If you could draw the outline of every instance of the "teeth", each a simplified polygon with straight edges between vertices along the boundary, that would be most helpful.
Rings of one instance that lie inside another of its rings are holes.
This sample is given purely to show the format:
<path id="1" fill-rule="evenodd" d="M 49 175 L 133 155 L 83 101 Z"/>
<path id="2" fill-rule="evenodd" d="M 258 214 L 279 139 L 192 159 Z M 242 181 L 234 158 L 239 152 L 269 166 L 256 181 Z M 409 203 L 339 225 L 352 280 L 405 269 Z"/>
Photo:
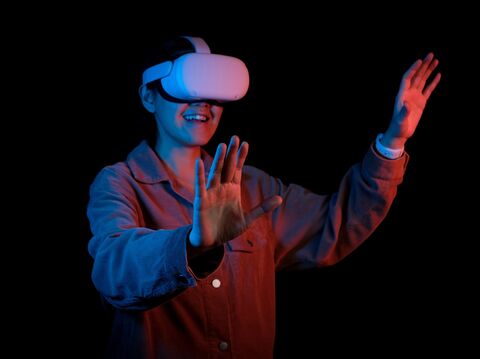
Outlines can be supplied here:
<path id="1" fill-rule="evenodd" d="M 207 116 L 198 114 L 194 114 L 192 115 L 185 115 L 184 118 L 189 121 L 198 120 L 196 121 L 201 121 L 205 122 L 208 119 Z"/>

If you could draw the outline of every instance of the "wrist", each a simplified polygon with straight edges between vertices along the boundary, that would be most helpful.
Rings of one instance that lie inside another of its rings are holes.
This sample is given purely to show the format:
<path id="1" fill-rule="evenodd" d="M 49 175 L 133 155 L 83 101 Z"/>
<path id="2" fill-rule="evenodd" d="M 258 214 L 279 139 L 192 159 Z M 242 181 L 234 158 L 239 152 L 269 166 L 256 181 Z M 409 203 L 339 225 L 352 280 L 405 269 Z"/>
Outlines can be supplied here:
<path id="1" fill-rule="evenodd" d="M 404 149 L 405 143 L 406 143 L 406 139 L 407 138 L 390 136 L 388 132 L 388 130 L 386 133 L 381 135 L 380 141 L 381 145 L 394 150 L 400 149 Z"/>
<path id="2" fill-rule="evenodd" d="M 381 133 L 376 137 L 375 146 L 375 147 L 379 154 L 388 159 L 396 159 L 402 156 L 404 151 L 404 148 L 401 141 L 393 145 L 394 147 L 387 146 L 382 140 L 385 136 Z M 390 141 L 386 141 L 387 143 L 391 143 Z M 396 146 L 400 146 L 401 147 L 396 147 Z M 404 141 L 403 144 L 405 143 Z"/>
<path id="3" fill-rule="evenodd" d="M 209 251 L 219 246 L 215 246 L 217 245 L 207 246 L 203 245 L 201 241 L 196 240 L 192 240 L 192 234 L 191 236 L 192 231 L 190 231 L 187 237 L 186 242 L 186 246 L 188 258 L 194 258 L 200 256 Z"/>

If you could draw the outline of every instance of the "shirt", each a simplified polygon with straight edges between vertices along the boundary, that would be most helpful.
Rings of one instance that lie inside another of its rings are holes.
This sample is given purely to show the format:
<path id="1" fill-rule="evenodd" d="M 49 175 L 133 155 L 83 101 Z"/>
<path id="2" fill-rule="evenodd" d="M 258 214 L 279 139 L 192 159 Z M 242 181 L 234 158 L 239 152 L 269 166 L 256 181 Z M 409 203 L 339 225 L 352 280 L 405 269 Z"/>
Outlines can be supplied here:
<path id="1" fill-rule="evenodd" d="M 200 277 L 194 270 L 195 263 L 188 261 L 186 247 L 192 222 L 193 198 L 175 189 L 163 163 L 147 142 L 143 142 L 128 155 L 128 160 L 103 168 L 91 184 L 88 214 L 93 235 L 89 243 L 89 252 L 93 258 L 92 280 L 96 288 L 114 309 L 113 325 L 109 352 L 112 356 L 124 358 L 267 358 L 273 357 L 275 322 L 275 271 L 301 269 L 335 264 L 350 253 L 370 235 L 386 215 L 402 180 L 408 159 L 407 153 L 397 160 L 383 159 L 370 147 L 361 163 L 352 166 L 341 181 L 338 191 L 329 195 L 318 195 L 296 184 L 286 185 L 279 180 L 254 167 L 244 166 L 241 186 L 242 204 L 246 212 L 274 194 L 284 197 L 281 206 L 255 221 L 246 232 L 200 259 L 203 268 L 211 266 L 206 277 Z M 203 152 L 207 175 L 213 158 Z"/>

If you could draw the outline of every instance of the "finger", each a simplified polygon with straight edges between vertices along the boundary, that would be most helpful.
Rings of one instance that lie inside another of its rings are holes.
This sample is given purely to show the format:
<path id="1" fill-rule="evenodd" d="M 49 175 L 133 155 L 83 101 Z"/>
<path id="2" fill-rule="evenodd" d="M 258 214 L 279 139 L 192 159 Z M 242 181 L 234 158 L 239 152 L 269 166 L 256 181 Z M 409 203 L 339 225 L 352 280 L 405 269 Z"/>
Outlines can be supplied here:
<path id="1" fill-rule="evenodd" d="M 207 188 L 210 188 L 219 184 L 220 182 L 221 174 L 223 166 L 226 149 L 226 144 L 222 143 L 218 145 L 217 149 L 212 165 L 210 169 L 208 181 Z"/>
<path id="2" fill-rule="evenodd" d="M 419 88 L 422 89 L 424 88 L 426 82 L 436 67 L 438 66 L 439 62 L 437 59 L 434 59 L 430 64 L 419 83 Z"/>
<path id="3" fill-rule="evenodd" d="M 268 213 L 273 210 L 279 206 L 280 206 L 283 201 L 282 197 L 275 195 L 265 200 L 259 205 L 253 209 L 246 215 L 246 219 L 247 227 L 253 222 L 261 216 Z"/>
<path id="4" fill-rule="evenodd" d="M 243 142 L 241 145 L 237 155 L 237 163 L 233 180 L 234 183 L 239 184 L 241 183 L 242 174 L 244 162 L 245 162 L 248 152 L 249 148 L 249 144 L 247 142 Z"/>
<path id="5" fill-rule="evenodd" d="M 429 100 L 428 99 L 437 86 L 441 78 L 441 74 L 439 72 L 432 81 L 425 89 L 423 92 L 423 94 L 427 100 Z"/>
<path id="6" fill-rule="evenodd" d="M 237 160 L 237 153 L 239 145 L 239 140 L 238 136 L 232 136 L 229 144 L 225 161 L 222 173 L 222 177 L 221 179 L 222 183 L 231 182 L 234 176 Z"/>
<path id="7" fill-rule="evenodd" d="M 420 67 L 414 77 L 411 83 L 413 87 L 419 87 L 419 84 L 425 73 L 431 62 L 433 58 L 433 53 L 429 53 L 424 59 L 421 66 Z"/>
<path id="8" fill-rule="evenodd" d="M 413 77 L 416 73 L 420 66 L 421 66 L 422 62 L 421 60 L 416 60 L 410 67 L 403 75 L 399 90 L 395 100 L 395 111 L 398 112 L 400 111 L 402 106 L 403 106 L 402 101 L 404 92 L 411 86 L 411 81 Z"/>
<path id="9" fill-rule="evenodd" d="M 414 76 L 421 65 L 422 63 L 423 62 L 419 59 L 411 65 L 411 66 L 405 73 L 402 79 L 401 87 L 407 88 L 410 87 L 411 81 L 413 77 Z"/>
<path id="10" fill-rule="evenodd" d="M 195 200 L 205 198 L 206 196 L 205 175 L 204 163 L 203 162 L 200 158 L 196 160 L 195 167 Z"/>

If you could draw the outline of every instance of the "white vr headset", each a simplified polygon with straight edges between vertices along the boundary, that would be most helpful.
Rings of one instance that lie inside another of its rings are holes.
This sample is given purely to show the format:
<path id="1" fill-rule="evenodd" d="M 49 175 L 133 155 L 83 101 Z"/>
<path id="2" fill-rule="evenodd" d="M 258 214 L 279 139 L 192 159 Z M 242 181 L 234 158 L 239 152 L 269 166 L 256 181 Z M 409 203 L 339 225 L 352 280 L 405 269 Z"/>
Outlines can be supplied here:
<path id="1" fill-rule="evenodd" d="M 162 87 L 168 96 L 180 102 L 193 102 L 203 100 L 212 100 L 223 102 L 239 100 L 246 94 L 249 86 L 249 74 L 246 66 L 239 58 L 216 54 L 211 54 L 208 46 L 203 39 L 196 37 L 186 37 L 193 45 L 196 53 L 186 53 L 173 61 L 166 61 L 144 70 L 142 86 L 160 79 Z"/>

